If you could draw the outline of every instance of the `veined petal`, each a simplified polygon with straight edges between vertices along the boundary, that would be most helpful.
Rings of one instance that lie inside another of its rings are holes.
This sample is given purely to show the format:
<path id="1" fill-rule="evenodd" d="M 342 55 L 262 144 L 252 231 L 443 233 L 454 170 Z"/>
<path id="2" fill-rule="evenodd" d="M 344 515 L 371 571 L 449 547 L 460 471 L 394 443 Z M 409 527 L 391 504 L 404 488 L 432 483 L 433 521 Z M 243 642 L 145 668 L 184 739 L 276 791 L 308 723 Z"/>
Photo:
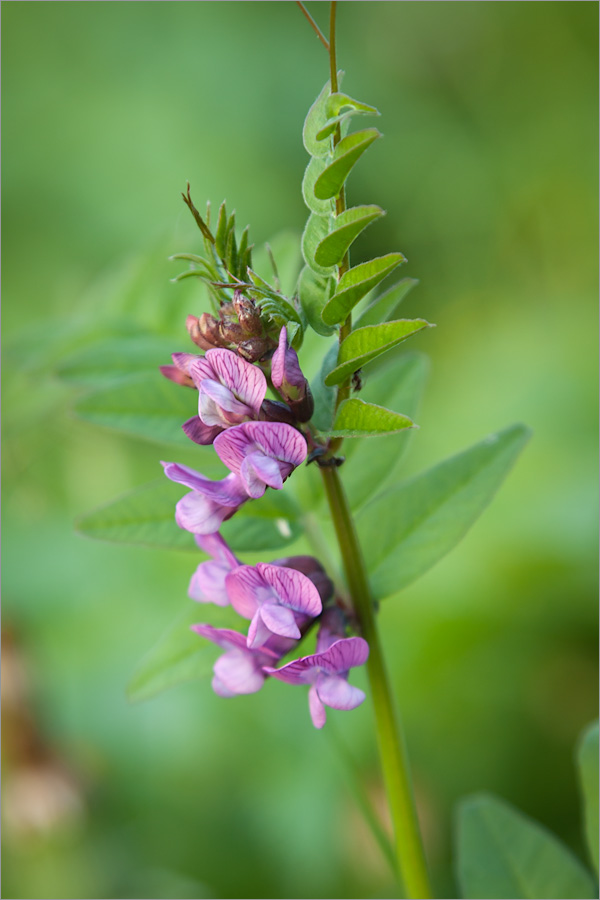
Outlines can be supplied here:
<path id="1" fill-rule="evenodd" d="M 349 684 L 346 679 L 338 675 L 328 675 L 320 672 L 315 685 L 316 692 L 323 703 L 333 708 L 341 710 L 350 710 L 360 705 L 365 700 L 365 693 L 361 690 Z"/>
<path id="2" fill-rule="evenodd" d="M 207 425 L 201 420 L 199 416 L 194 416 L 183 423 L 182 428 L 187 437 L 196 443 L 202 445 L 208 445 L 213 443 L 216 436 L 223 431 L 223 426 L 219 426 Z"/>
<path id="3" fill-rule="evenodd" d="M 162 462 L 166 476 L 171 480 L 184 485 L 223 505 L 236 507 L 249 498 L 244 489 L 241 480 L 232 473 L 221 480 L 215 481 L 188 467 L 181 464 Z M 217 526 L 213 531 L 219 531 Z"/>
<path id="4" fill-rule="evenodd" d="M 264 623 L 272 634 L 298 639 L 301 637 L 301 633 L 295 620 L 293 611 L 281 605 L 266 603 L 260 607 L 260 614 Z"/>
<path id="5" fill-rule="evenodd" d="M 235 648 L 246 649 L 246 636 L 239 633 L 231 629 L 226 629 L 216 628 L 207 624 L 200 623 L 190 626 L 191 630 L 197 633 L 206 639 L 227 650 Z"/>
<path id="6" fill-rule="evenodd" d="M 244 425 L 246 436 L 258 445 L 261 450 L 267 455 L 288 463 L 295 467 L 303 462 L 307 454 L 307 446 L 305 438 L 297 429 L 286 423 L 249 422 Z"/>
<path id="7" fill-rule="evenodd" d="M 275 668 L 268 666 L 263 667 L 264 671 L 270 675 L 284 682 L 295 685 L 315 683 L 319 670 L 314 665 L 312 656 L 307 656 L 293 661 L 279 668 Z"/>
<path id="8" fill-rule="evenodd" d="M 175 366 L 182 372 L 191 377 L 190 372 L 190 368 L 192 364 L 199 361 L 203 358 L 200 355 L 183 352 L 177 352 L 172 354 L 172 360 Z"/>
<path id="9" fill-rule="evenodd" d="M 195 360 L 191 361 L 188 367 L 188 373 L 192 378 L 196 387 L 199 389 L 202 382 L 206 379 L 218 379 L 218 376 L 206 355 L 204 356 L 198 356 Z"/>
<path id="10" fill-rule="evenodd" d="M 315 654 L 313 658 L 316 665 L 329 674 L 338 674 L 365 663 L 369 654 L 369 648 L 367 643 L 363 638 L 357 637 L 339 639 L 322 653 Z"/>
<path id="11" fill-rule="evenodd" d="M 254 452 L 245 457 L 240 468 L 240 477 L 248 494 L 253 498 L 262 497 L 267 486 L 280 490 L 283 486 L 283 480 L 280 469 L 281 464 L 259 452 Z"/>
<path id="12" fill-rule="evenodd" d="M 318 695 L 315 684 L 309 690 L 308 695 L 309 707 L 312 723 L 316 728 L 320 729 L 326 724 L 326 710 Z"/>
<path id="13" fill-rule="evenodd" d="M 256 568 L 248 565 L 240 565 L 226 576 L 226 587 L 231 604 L 236 612 L 245 618 L 252 619 L 257 609 L 263 602 L 276 601 L 277 597 L 261 576 Z"/>
<path id="14" fill-rule="evenodd" d="M 245 649 L 234 649 L 221 656 L 216 662 L 213 669 L 215 676 L 222 685 L 234 694 L 249 694 L 258 691 L 263 685 L 265 676 L 252 654 Z"/>
<path id="15" fill-rule="evenodd" d="M 283 385 L 288 393 L 290 387 L 300 389 L 305 386 L 306 380 L 301 370 L 296 351 L 287 345 L 287 332 L 284 325 L 280 332 L 278 347 L 273 355 L 271 365 L 271 378 L 273 385 L 279 392 Z"/>
<path id="16" fill-rule="evenodd" d="M 220 383 L 228 388 L 238 400 L 250 407 L 257 417 L 261 405 L 266 396 L 267 384 L 265 376 L 260 368 L 244 360 L 234 352 L 224 349 L 207 350 L 206 358 L 215 372 Z"/>
<path id="17" fill-rule="evenodd" d="M 256 567 L 257 572 L 266 584 L 270 586 L 279 603 L 299 613 L 303 613 L 313 617 L 319 615 L 322 610 L 322 603 L 317 589 L 307 576 L 296 570 L 270 564 L 259 563 Z"/>

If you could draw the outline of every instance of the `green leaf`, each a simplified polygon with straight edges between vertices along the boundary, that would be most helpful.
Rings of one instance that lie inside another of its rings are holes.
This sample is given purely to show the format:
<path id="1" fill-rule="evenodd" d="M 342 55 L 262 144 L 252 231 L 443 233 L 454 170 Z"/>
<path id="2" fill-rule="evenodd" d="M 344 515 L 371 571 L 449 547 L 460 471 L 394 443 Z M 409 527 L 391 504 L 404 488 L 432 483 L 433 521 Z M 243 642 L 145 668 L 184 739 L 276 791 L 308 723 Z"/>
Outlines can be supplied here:
<path id="1" fill-rule="evenodd" d="M 548 898 L 592 898 L 597 896 L 591 877 L 579 861 L 561 841 L 545 828 L 504 801 L 491 795 L 481 794 L 467 799 L 461 803 L 458 813 L 458 878 L 464 898 L 530 898 L 536 900 Z"/>
<path id="2" fill-rule="evenodd" d="M 316 249 L 315 254 L 315 263 L 325 267 L 337 265 L 341 262 L 350 246 L 363 230 L 375 220 L 385 215 L 384 211 L 376 205 L 349 208 L 335 218 L 333 222 L 333 229 L 329 235 L 323 239 Z"/>
<path id="3" fill-rule="evenodd" d="M 176 502 L 184 495 L 186 490 L 184 486 L 172 483 L 163 477 L 125 494 L 111 502 L 79 518 L 76 523 L 77 531 L 90 538 L 111 542 L 139 544 L 155 548 L 174 549 L 199 552 L 192 535 L 177 526 L 174 515 Z"/>
<path id="4" fill-rule="evenodd" d="M 379 323 L 396 318 L 398 308 L 409 291 L 420 282 L 416 279 L 410 278 L 404 278 L 384 292 L 373 299 L 354 323 L 354 329 Z"/>
<path id="5" fill-rule="evenodd" d="M 332 429 L 329 433 L 330 436 L 348 438 L 390 435 L 407 428 L 415 427 L 413 422 L 406 416 L 357 398 L 351 398 L 340 404 Z"/>
<path id="6" fill-rule="evenodd" d="M 369 326 L 355 330 L 344 340 L 340 346 L 337 365 L 325 378 L 325 384 L 330 385 L 339 384 L 360 368 L 426 327 L 432 327 L 425 319 L 401 320 Z"/>
<path id="7" fill-rule="evenodd" d="M 278 316 L 282 324 L 292 321 L 301 324 L 299 313 L 293 306 L 281 293 L 277 292 L 252 270 L 248 268 L 248 274 L 256 289 L 249 290 L 250 295 L 257 292 L 273 302 L 269 304 L 258 298 L 257 301 L 258 305 L 267 311 L 272 315 Z"/>
<path id="8" fill-rule="evenodd" d="M 334 266 L 325 267 L 318 264 L 315 260 L 315 253 L 318 246 L 321 242 L 329 233 L 332 220 L 332 216 L 322 216 L 312 213 L 308 219 L 302 237 L 302 254 L 307 265 L 318 274 L 325 276 L 329 276 L 333 274 L 335 270 Z"/>
<path id="9" fill-rule="evenodd" d="M 212 676 L 212 666 L 219 651 L 215 645 L 191 630 L 190 626 L 202 620 L 206 616 L 203 604 L 190 601 L 146 656 L 141 660 L 127 688 L 127 695 L 130 702 L 139 702 L 148 699 L 178 684 Z M 222 608 L 211 604 L 210 613 L 211 623 L 216 627 L 224 627 L 235 628 L 240 622 L 231 607 Z M 196 548 L 199 555 L 199 560 L 206 557 Z"/>
<path id="10" fill-rule="evenodd" d="M 217 223 L 217 227 L 215 235 L 215 248 L 218 255 L 223 261 L 226 257 L 227 241 L 228 230 L 227 232 L 228 223 L 225 200 L 221 205 L 219 212 Z"/>
<path id="11" fill-rule="evenodd" d="M 298 286 L 300 302 L 308 323 L 312 329 L 322 336 L 329 336 L 335 331 L 335 326 L 326 326 L 321 317 L 322 310 L 329 297 L 333 283 L 332 279 L 321 276 L 314 272 L 309 266 L 305 266 L 300 275 Z"/>
<path id="12" fill-rule="evenodd" d="M 407 261 L 402 253 L 390 253 L 354 267 L 345 273 L 339 281 L 336 292 L 327 303 L 323 310 L 323 319 L 326 324 L 334 325 L 343 321 L 358 302 L 398 266 Z"/>
<path id="13" fill-rule="evenodd" d="M 172 351 L 177 347 L 177 339 L 157 335 L 141 333 L 137 335 L 99 340 L 83 349 L 79 349 L 63 358 L 56 371 L 60 378 L 71 383 L 93 386 L 124 378 L 137 372 L 155 374 L 159 364 L 170 364 Z"/>
<path id="14" fill-rule="evenodd" d="M 582 735 L 577 750 L 577 760 L 580 786 L 583 799 L 586 837 L 590 856 L 597 875 L 599 866 L 599 730 L 598 721 L 588 726 Z"/>
<path id="15" fill-rule="evenodd" d="M 318 215 L 330 215 L 334 210 L 334 202 L 330 199 L 323 200 L 317 199 L 314 193 L 314 186 L 317 180 L 324 171 L 330 161 L 330 157 L 312 157 L 305 171 L 302 184 L 302 192 L 304 201 L 306 205 L 310 210 Z"/>
<path id="16" fill-rule="evenodd" d="M 328 433 L 332 425 L 335 411 L 335 403 L 338 389 L 327 387 L 324 383 L 324 375 L 335 361 L 338 350 L 338 345 L 337 341 L 330 346 L 325 355 L 318 375 L 311 383 L 311 390 L 315 405 L 315 412 L 312 418 L 311 422 L 316 429 L 323 433 Z"/>
<path id="17" fill-rule="evenodd" d="M 319 95 L 309 110 L 303 126 L 303 139 L 304 147 L 311 156 L 316 157 L 325 156 L 330 152 L 327 143 L 319 142 L 316 137 L 317 133 L 323 128 L 327 120 L 327 100 L 330 94 L 330 81 L 328 80 L 321 91 Z"/>
<path id="18" fill-rule="evenodd" d="M 158 372 L 149 374 L 143 373 L 120 381 L 86 395 L 75 403 L 75 412 L 80 418 L 91 423 L 125 432 L 154 442 L 175 444 L 189 450 L 190 442 L 180 427 L 188 419 L 198 414 L 198 396 L 196 391 L 173 383 L 165 378 Z"/>
<path id="19" fill-rule="evenodd" d="M 178 527 L 175 521 L 175 505 L 188 492 L 185 486 L 173 483 L 164 478 L 149 483 L 80 518 L 76 525 L 78 531 L 86 536 L 104 541 L 139 544 L 155 548 L 199 551 L 192 535 Z M 294 541 L 300 534 L 299 509 L 290 496 L 280 491 L 267 491 L 264 497 L 247 503 L 238 510 L 232 518 L 223 524 L 221 531 L 234 550 L 244 552 L 278 549 Z M 202 461 L 201 470 L 206 473 L 208 467 Z"/>
<path id="20" fill-rule="evenodd" d="M 347 135 L 337 144 L 333 156 L 333 160 L 316 180 L 314 188 L 315 198 L 324 200 L 338 195 L 345 181 L 353 167 L 361 156 L 381 134 L 376 128 L 370 128 Z"/>
<path id="21" fill-rule="evenodd" d="M 342 448 L 346 459 L 342 472 L 342 477 L 351 508 L 355 510 L 381 490 L 384 484 L 392 480 L 416 431 L 412 429 L 405 429 L 394 436 L 371 437 L 368 441 L 350 441 Z M 402 410 L 413 422 L 417 417 L 420 400 L 429 369 L 428 359 L 421 353 L 406 353 L 388 361 L 375 371 L 371 370 L 366 378 L 360 399 L 383 401 L 389 408 Z"/>
<path id="22" fill-rule="evenodd" d="M 501 432 L 491 435 L 469 449 L 443 462 L 412 480 L 384 490 L 361 510 L 357 518 L 357 526 L 370 572 L 370 580 L 375 596 L 379 599 L 394 594 L 428 570 L 457 544 L 490 501 L 530 436 L 529 430 L 523 425 L 515 425 Z"/>

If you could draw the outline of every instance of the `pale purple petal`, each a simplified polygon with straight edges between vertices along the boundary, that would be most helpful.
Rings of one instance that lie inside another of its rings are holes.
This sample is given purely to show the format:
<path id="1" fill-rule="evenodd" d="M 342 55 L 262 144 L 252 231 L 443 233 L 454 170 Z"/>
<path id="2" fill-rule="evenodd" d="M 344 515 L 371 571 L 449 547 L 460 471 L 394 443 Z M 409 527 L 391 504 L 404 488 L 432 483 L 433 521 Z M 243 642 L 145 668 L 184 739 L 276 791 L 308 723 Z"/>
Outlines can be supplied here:
<path id="1" fill-rule="evenodd" d="M 308 696 L 311 719 L 314 727 L 320 729 L 326 724 L 326 710 L 318 695 L 315 684 L 309 690 Z"/>
<path id="2" fill-rule="evenodd" d="M 249 694 L 258 691 L 263 685 L 265 676 L 252 654 L 246 650 L 236 649 L 228 652 L 221 656 L 216 662 L 213 669 L 217 682 L 233 694 Z"/>
<path id="3" fill-rule="evenodd" d="M 210 363 L 220 382 L 231 390 L 238 400 L 250 407 L 257 416 L 266 394 L 267 386 L 265 375 L 259 367 L 244 360 L 234 352 L 224 349 L 215 349 L 207 351 L 206 358 Z"/>
<path id="4" fill-rule="evenodd" d="M 208 640 L 227 650 L 235 648 L 246 649 L 246 636 L 239 633 L 231 629 L 217 628 L 207 624 L 200 623 L 190 626 L 191 630 Z"/>
<path id="5" fill-rule="evenodd" d="M 215 675 L 212 680 L 211 685 L 213 690 L 219 697 L 228 699 L 237 696 L 236 692 L 229 690 Z"/>
<path id="6" fill-rule="evenodd" d="M 365 693 L 361 690 L 349 684 L 347 680 L 341 676 L 337 675 L 328 675 L 322 672 L 318 677 L 315 686 L 316 692 L 323 703 L 333 708 L 341 710 L 350 710 L 360 705 L 365 700 Z"/>
<path id="7" fill-rule="evenodd" d="M 240 402 L 228 388 L 220 383 L 211 379 L 204 379 L 201 384 L 199 390 L 199 417 L 208 425 L 227 427 L 241 423 L 253 415 L 253 410 L 246 404 Z"/>
<path id="8" fill-rule="evenodd" d="M 190 368 L 192 364 L 199 361 L 203 358 L 199 355 L 182 352 L 172 353 L 172 359 L 175 366 L 182 372 L 191 378 Z"/>
<path id="9" fill-rule="evenodd" d="M 278 347 L 272 358 L 271 379 L 274 386 L 278 391 L 284 386 L 285 394 L 289 393 L 289 387 L 297 388 L 296 394 L 305 386 L 306 380 L 300 368 L 296 351 L 287 345 L 287 333 L 284 325 L 280 333 Z"/>
<path id="10" fill-rule="evenodd" d="M 249 620 L 253 617 L 258 607 L 264 602 L 276 600 L 275 594 L 256 569 L 251 566 L 241 565 L 226 576 L 226 586 L 231 604 L 238 614 Z"/>
<path id="11" fill-rule="evenodd" d="M 188 372 L 197 388 L 199 388 L 203 380 L 208 379 L 218 380 L 218 376 L 206 355 L 204 357 L 198 356 L 189 366 Z"/>
<path id="12" fill-rule="evenodd" d="M 171 381 L 182 386 L 193 388 L 195 387 L 190 377 L 175 366 L 171 365 L 163 365 L 158 367 L 162 375 Z"/>
<path id="13" fill-rule="evenodd" d="M 240 477 L 248 494 L 253 498 L 259 498 L 263 495 L 267 486 L 277 489 L 283 488 L 283 480 L 280 468 L 281 464 L 275 460 L 268 457 L 259 452 L 248 454 L 240 466 Z"/>
<path id="14" fill-rule="evenodd" d="M 184 485 L 201 494 L 223 505 L 237 507 L 248 499 L 248 493 L 244 490 L 241 480 L 233 473 L 221 480 L 215 481 L 188 467 L 181 464 L 162 462 L 165 474 L 170 480 Z M 213 532 L 219 529 L 215 528 Z"/>
<path id="15" fill-rule="evenodd" d="M 175 505 L 175 521 L 180 528 L 196 534 L 212 533 L 221 526 L 223 522 L 235 512 L 235 508 L 228 507 L 217 503 L 198 492 L 194 491 L 187 494 Z"/>
<path id="16" fill-rule="evenodd" d="M 247 640 L 247 644 L 248 648 L 253 649 L 261 648 L 271 636 L 271 632 L 262 617 L 262 609 L 259 607 L 256 611 L 250 623 Z"/>
<path id="17" fill-rule="evenodd" d="M 368 643 L 361 637 L 352 637 L 339 640 L 334 643 L 324 652 L 316 654 L 312 657 L 314 664 L 324 671 L 329 674 L 338 674 L 346 672 L 351 668 L 364 664 L 368 658 L 369 652 Z"/>
<path id="18" fill-rule="evenodd" d="M 161 465 L 163 466 L 165 475 L 172 481 L 179 483 L 193 490 L 204 491 L 208 484 L 212 483 L 210 479 L 198 472 L 184 465 L 175 463 L 161 461 Z"/>
<path id="19" fill-rule="evenodd" d="M 301 464 L 307 456 L 307 446 L 305 438 L 297 429 L 285 423 L 249 422 L 244 425 L 246 433 L 251 441 L 252 439 L 266 455 L 288 463 L 295 467 Z"/>
<path id="20" fill-rule="evenodd" d="M 285 637 L 300 639 L 301 633 L 296 623 L 293 611 L 283 606 L 271 603 L 264 603 L 260 609 L 260 614 L 263 621 L 271 633 Z"/>
<path id="21" fill-rule="evenodd" d="M 313 617 L 319 615 L 322 610 L 322 604 L 318 591 L 308 577 L 296 570 L 268 564 L 259 563 L 256 568 L 265 583 L 271 587 L 279 603 L 296 611 Z"/>
<path id="22" fill-rule="evenodd" d="M 217 560 L 223 564 L 227 564 L 231 569 L 241 564 L 222 536 L 217 532 L 212 534 L 200 535 L 196 536 L 195 541 L 202 551 Z"/>
<path id="23" fill-rule="evenodd" d="M 200 563 L 190 581 L 188 592 L 190 598 L 198 602 L 211 602 L 223 607 L 230 605 L 225 585 L 225 579 L 231 567 L 218 561 L 211 561 Z"/>
<path id="24" fill-rule="evenodd" d="M 201 420 L 199 416 L 194 416 L 183 423 L 182 428 L 187 437 L 196 443 L 202 445 L 208 445 L 213 443 L 215 438 L 223 431 L 223 426 L 219 426 L 207 425 Z"/>

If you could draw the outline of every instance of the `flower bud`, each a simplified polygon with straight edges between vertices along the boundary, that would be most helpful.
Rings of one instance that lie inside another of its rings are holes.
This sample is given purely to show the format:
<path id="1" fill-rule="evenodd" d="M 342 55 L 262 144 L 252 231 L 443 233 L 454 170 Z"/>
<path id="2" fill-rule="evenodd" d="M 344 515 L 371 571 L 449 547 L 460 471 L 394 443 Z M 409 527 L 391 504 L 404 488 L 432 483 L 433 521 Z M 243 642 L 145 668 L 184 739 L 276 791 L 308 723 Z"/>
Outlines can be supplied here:
<path id="1" fill-rule="evenodd" d="M 262 334 L 263 330 L 259 311 L 257 310 L 253 300 L 245 297 L 237 289 L 234 293 L 232 304 L 238 319 L 240 325 L 247 336 L 258 336 Z"/>
<path id="2" fill-rule="evenodd" d="M 302 372 L 298 360 L 296 351 L 288 346 L 286 326 L 283 326 L 280 333 L 279 344 L 272 358 L 271 378 L 273 385 L 290 407 L 297 421 L 304 422 L 311 418 L 314 411 L 314 403 L 308 382 Z"/>
<path id="3" fill-rule="evenodd" d="M 262 402 L 259 414 L 259 421 L 274 422 L 284 422 L 291 425 L 295 425 L 296 420 L 288 405 L 280 401 L 275 401 L 267 399 Z"/>
<path id="4" fill-rule="evenodd" d="M 216 345 L 208 341 L 203 335 L 200 328 L 200 320 L 196 316 L 188 315 L 186 322 L 186 328 L 192 341 L 203 350 L 207 350 L 210 349 Z"/>
<path id="5" fill-rule="evenodd" d="M 273 347 L 273 343 L 268 337 L 253 337 L 240 343 L 237 349 L 240 356 L 249 362 L 253 363 L 258 361 L 266 355 Z"/>

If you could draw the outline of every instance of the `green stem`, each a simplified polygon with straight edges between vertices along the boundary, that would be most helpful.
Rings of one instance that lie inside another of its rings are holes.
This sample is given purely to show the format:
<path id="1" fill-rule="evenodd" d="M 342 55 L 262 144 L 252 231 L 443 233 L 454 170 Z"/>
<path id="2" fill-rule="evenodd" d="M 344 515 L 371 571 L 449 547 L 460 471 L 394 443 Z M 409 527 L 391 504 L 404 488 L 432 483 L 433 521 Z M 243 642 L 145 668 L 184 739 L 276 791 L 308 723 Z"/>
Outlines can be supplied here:
<path id="1" fill-rule="evenodd" d="M 432 898 L 414 801 L 405 744 L 394 705 L 381 647 L 366 571 L 352 517 L 337 469 L 332 467 L 322 467 L 321 472 L 341 553 L 347 581 L 362 635 L 368 643 L 370 649 L 367 668 L 375 715 L 379 750 L 388 800 L 394 827 L 396 855 L 407 898 Z"/>

